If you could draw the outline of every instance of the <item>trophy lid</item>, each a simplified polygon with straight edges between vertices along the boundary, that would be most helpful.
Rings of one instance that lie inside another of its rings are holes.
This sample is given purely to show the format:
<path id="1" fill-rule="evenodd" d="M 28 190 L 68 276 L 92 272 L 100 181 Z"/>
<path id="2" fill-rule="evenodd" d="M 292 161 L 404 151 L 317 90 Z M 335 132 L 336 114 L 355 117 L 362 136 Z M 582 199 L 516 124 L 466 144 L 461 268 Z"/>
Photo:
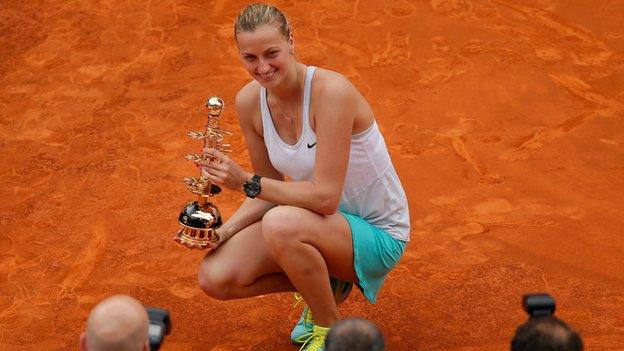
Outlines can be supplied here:
<path id="1" fill-rule="evenodd" d="M 208 111 L 208 114 L 212 116 L 219 116 L 223 110 L 225 106 L 223 100 L 217 97 L 210 97 L 206 102 L 206 107 Z"/>

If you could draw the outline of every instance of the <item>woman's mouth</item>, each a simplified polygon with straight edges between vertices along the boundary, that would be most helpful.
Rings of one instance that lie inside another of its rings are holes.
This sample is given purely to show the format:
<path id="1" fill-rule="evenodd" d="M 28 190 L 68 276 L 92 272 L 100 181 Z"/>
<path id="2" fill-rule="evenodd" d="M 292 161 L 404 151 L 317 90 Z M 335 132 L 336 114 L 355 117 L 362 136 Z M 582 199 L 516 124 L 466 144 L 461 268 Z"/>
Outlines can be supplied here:
<path id="1" fill-rule="evenodd" d="M 277 69 L 273 69 L 273 70 L 267 73 L 263 74 L 257 74 L 264 80 L 269 80 L 273 78 L 275 76 Z"/>

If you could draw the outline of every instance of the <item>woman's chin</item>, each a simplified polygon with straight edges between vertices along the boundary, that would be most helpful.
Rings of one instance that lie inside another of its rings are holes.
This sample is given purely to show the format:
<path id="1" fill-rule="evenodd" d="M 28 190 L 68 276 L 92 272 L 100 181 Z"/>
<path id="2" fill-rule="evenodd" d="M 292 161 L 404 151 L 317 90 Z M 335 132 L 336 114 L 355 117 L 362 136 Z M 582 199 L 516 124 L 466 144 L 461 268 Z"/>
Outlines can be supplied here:
<path id="1" fill-rule="evenodd" d="M 266 88 L 271 88 L 277 86 L 279 82 L 278 76 L 276 75 L 275 75 L 269 79 L 257 76 L 255 78 L 258 83 L 262 86 Z"/>

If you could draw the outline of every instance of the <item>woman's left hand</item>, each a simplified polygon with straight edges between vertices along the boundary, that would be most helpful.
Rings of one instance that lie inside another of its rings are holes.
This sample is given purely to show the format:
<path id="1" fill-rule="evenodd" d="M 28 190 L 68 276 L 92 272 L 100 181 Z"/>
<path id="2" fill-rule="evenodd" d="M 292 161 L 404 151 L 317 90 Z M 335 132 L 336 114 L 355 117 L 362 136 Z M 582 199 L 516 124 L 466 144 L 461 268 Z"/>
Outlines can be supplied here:
<path id="1" fill-rule="evenodd" d="M 213 161 L 196 161 L 196 163 L 201 169 L 202 175 L 211 182 L 217 185 L 234 190 L 243 191 L 243 184 L 252 176 L 229 157 L 217 149 L 211 148 L 203 149 L 205 154 L 215 157 Z"/>

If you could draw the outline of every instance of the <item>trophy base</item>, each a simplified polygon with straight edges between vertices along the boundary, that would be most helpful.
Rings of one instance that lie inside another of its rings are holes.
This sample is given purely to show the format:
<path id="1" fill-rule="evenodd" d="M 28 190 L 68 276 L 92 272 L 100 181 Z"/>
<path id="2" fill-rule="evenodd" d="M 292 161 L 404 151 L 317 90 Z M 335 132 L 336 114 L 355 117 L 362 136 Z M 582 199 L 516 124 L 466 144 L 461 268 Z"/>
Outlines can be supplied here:
<path id="1" fill-rule="evenodd" d="M 220 238 L 215 229 L 213 228 L 199 228 L 183 227 L 177 232 L 177 237 L 181 239 L 182 242 L 204 246 L 208 245 L 210 243 L 214 243 L 218 242 Z"/>
<path id="2" fill-rule="evenodd" d="M 221 216 L 217 207 L 213 204 L 209 202 L 207 198 L 200 197 L 197 201 L 190 202 L 183 208 L 179 215 L 178 220 L 181 227 L 177 234 L 182 242 L 205 246 L 209 244 L 218 242 L 220 238 L 216 231 L 222 224 Z"/>

